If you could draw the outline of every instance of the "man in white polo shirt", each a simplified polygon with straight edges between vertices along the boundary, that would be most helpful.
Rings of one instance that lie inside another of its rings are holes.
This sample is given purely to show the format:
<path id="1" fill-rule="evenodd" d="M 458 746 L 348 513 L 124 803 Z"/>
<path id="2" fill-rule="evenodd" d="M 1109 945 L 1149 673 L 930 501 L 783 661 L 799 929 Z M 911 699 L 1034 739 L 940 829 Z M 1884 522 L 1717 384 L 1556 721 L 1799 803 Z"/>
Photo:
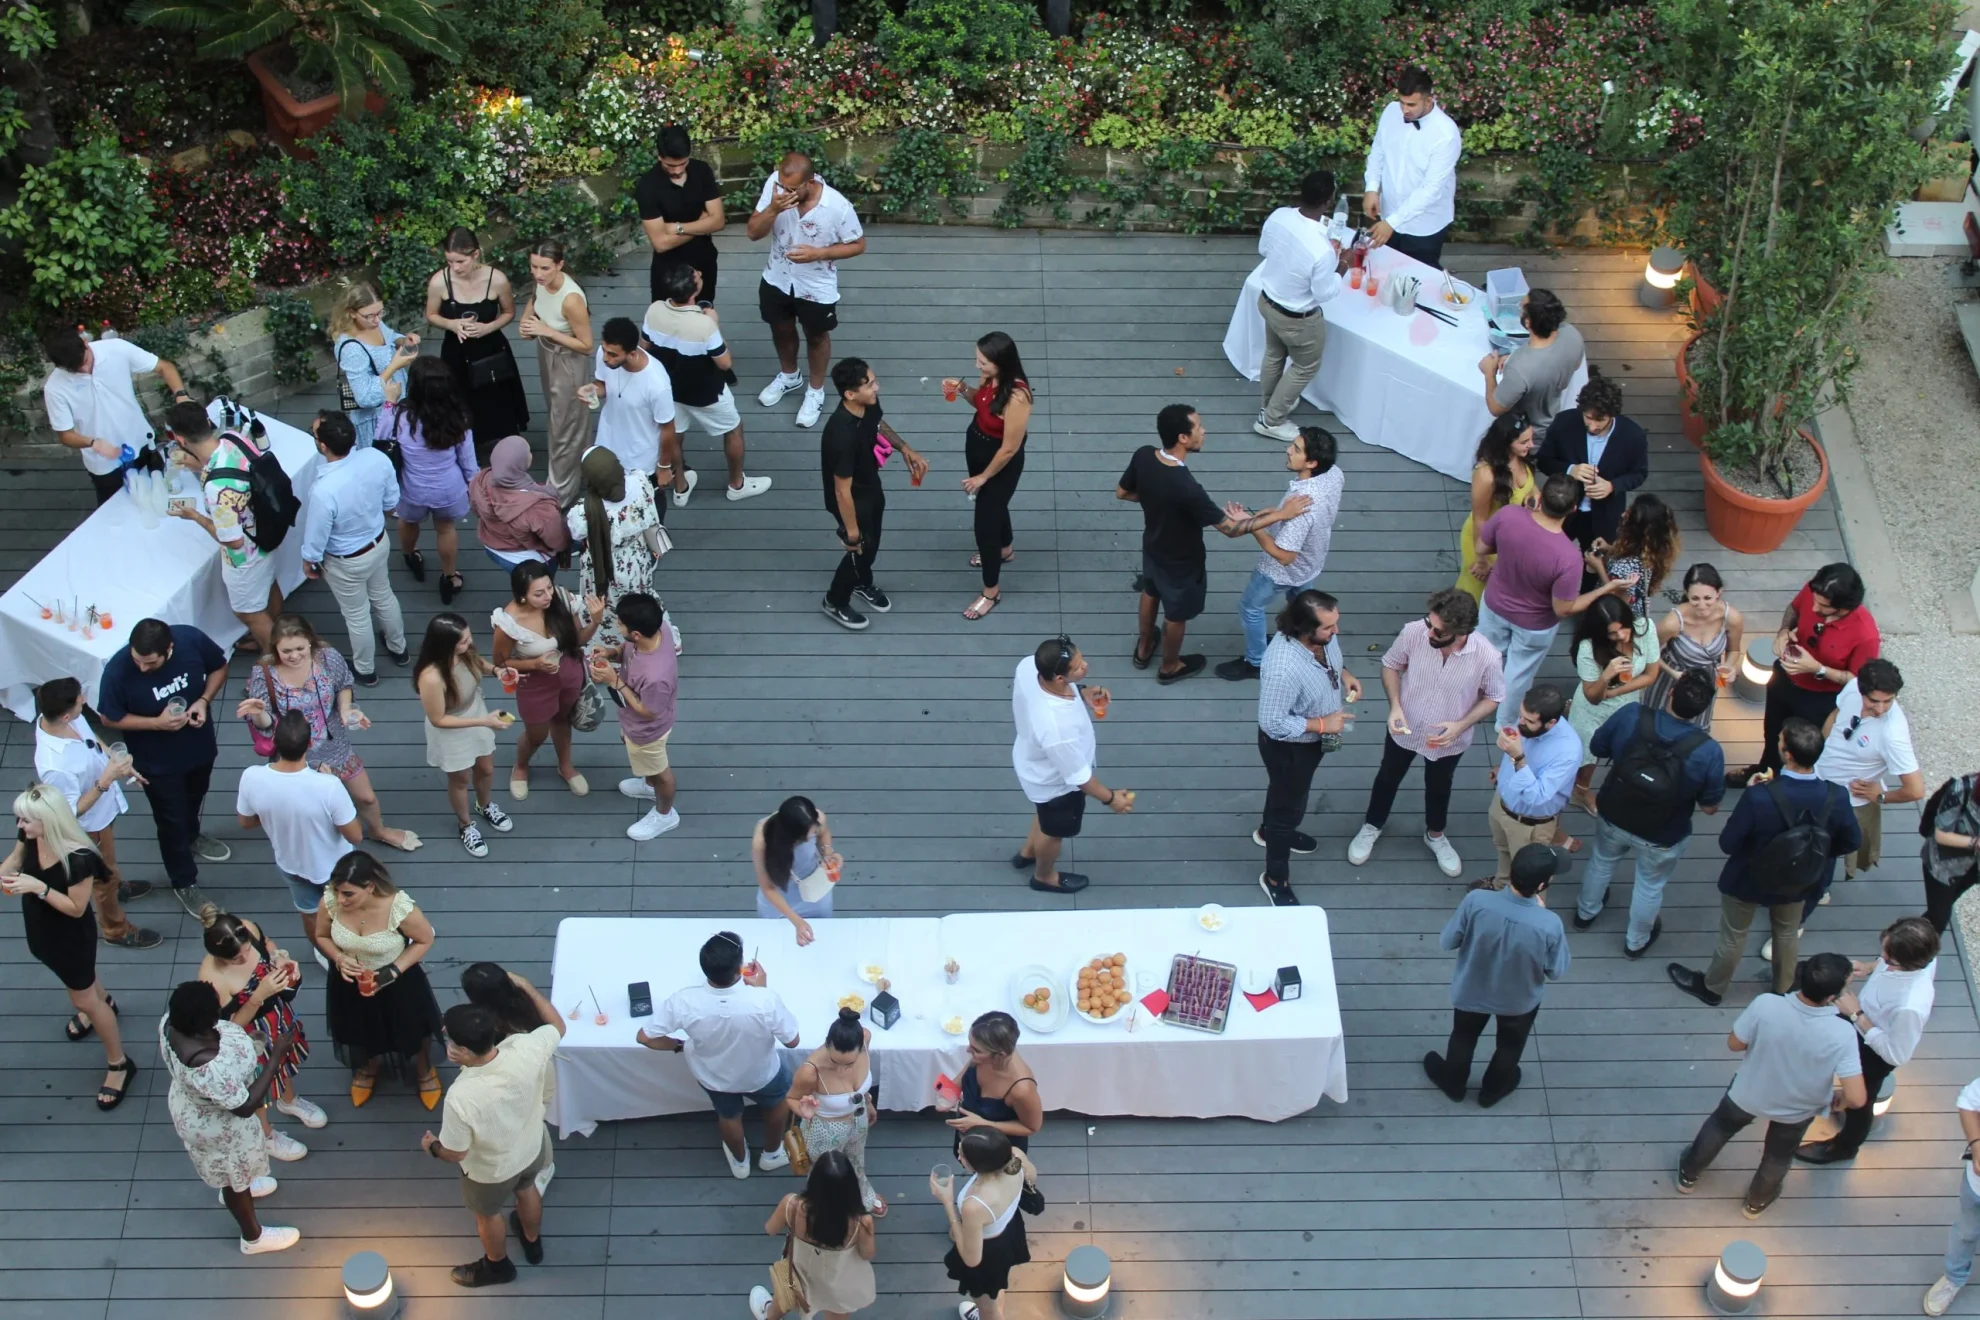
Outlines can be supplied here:
<path id="1" fill-rule="evenodd" d="M 1134 793 L 1105 786 L 1095 774 L 1096 739 L 1092 723 L 1095 713 L 1103 717 L 1111 698 L 1105 689 L 1080 686 L 1089 669 L 1084 655 L 1064 634 L 1041 643 L 1032 654 L 1020 661 L 1014 674 L 1012 704 L 1016 732 L 1012 762 L 1021 787 L 1036 810 L 1023 848 L 1010 859 L 1014 869 L 1033 871 L 1030 888 L 1050 893 L 1077 893 L 1089 885 L 1089 877 L 1056 869 L 1064 840 L 1080 834 L 1086 799 L 1091 796 L 1121 815 L 1131 811 Z"/>
<path id="2" fill-rule="evenodd" d="M 1456 188 L 1455 168 L 1462 151 L 1461 133 L 1455 122 L 1436 105 L 1430 73 L 1413 65 L 1403 70 L 1396 83 L 1398 100 L 1388 104 L 1381 113 L 1366 164 L 1363 210 L 1373 223 L 1369 234 L 1373 246 L 1387 246 L 1441 270 L 1441 251 L 1453 223 Z"/>
<path id="3" fill-rule="evenodd" d="M 580 391 L 604 398 L 594 442 L 617 455 L 625 471 L 654 474 L 655 490 L 674 488 L 676 504 L 684 504 L 692 487 L 684 481 L 676 485 L 676 474 L 661 458 L 678 455 L 678 436 L 675 428 L 676 408 L 667 371 L 644 349 L 639 325 L 626 316 L 608 319 L 599 332 L 600 341 L 595 363 L 595 380 Z"/>
<path id="4" fill-rule="evenodd" d="M 156 433 L 137 398 L 133 378 L 154 372 L 171 392 L 174 402 L 189 399 L 176 365 L 118 337 L 88 341 L 74 328 L 53 328 L 42 339 L 42 348 L 54 367 L 43 385 L 43 399 L 49 426 L 63 446 L 78 450 L 95 488 L 98 506 L 122 489 L 124 447 L 141 454 L 155 445 Z"/>
<path id="5" fill-rule="evenodd" d="M 1815 768 L 1817 778 L 1846 788 L 1863 836 L 1859 850 L 1844 857 L 1845 879 L 1876 868 L 1881 855 L 1881 805 L 1919 801 L 1927 794 L 1905 714 L 1895 701 L 1904 681 L 1895 663 L 1878 657 L 1865 662 L 1852 680 L 1843 686 L 1826 724 L 1823 750 Z M 1900 786 L 1890 790 L 1884 783 L 1886 774 L 1898 776 Z"/>
<path id="6" fill-rule="evenodd" d="M 1258 434 L 1283 442 L 1293 442 L 1300 435 L 1288 418 L 1320 367 L 1326 332 L 1321 306 L 1339 295 L 1342 285 L 1339 272 L 1344 261 L 1338 244 L 1329 234 L 1330 213 L 1337 191 L 1333 173 L 1323 170 L 1310 173 L 1302 183 L 1299 205 L 1279 207 L 1267 217 L 1259 239 L 1261 285 L 1258 306 L 1266 327 L 1260 378 L 1262 407 L 1253 427 Z"/>
<path id="7" fill-rule="evenodd" d="M 801 427 L 816 426 L 825 402 L 825 380 L 831 361 L 831 333 L 837 326 L 838 284 L 837 263 L 863 254 L 867 247 L 863 227 L 849 200 L 817 176 L 811 159 L 800 152 L 791 152 L 766 182 L 745 230 L 752 241 L 772 238 L 771 252 L 759 288 L 759 313 L 770 327 L 779 362 L 779 373 L 758 397 L 764 407 L 774 407 L 784 395 L 803 384 L 806 390 L 795 422 Z M 797 366 L 798 330 L 802 326 L 806 343 L 808 377 L 799 377 Z"/>

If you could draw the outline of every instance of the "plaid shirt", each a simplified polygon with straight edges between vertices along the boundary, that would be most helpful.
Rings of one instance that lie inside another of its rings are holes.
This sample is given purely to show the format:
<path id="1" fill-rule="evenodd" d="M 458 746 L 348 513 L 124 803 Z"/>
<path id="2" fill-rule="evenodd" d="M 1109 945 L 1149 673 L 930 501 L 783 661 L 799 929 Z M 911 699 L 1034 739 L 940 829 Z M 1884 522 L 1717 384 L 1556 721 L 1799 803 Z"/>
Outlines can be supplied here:
<path id="1" fill-rule="evenodd" d="M 1338 635 L 1326 644 L 1324 665 L 1304 645 L 1275 632 L 1268 645 L 1261 668 L 1258 722 L 1261 731 L 1274 740 L 1295 743 L 1313 743 L 1321 736 L 1307 729 L 1307 721 L 1337 712 L 1343 708 L 1342 661 Z"/>

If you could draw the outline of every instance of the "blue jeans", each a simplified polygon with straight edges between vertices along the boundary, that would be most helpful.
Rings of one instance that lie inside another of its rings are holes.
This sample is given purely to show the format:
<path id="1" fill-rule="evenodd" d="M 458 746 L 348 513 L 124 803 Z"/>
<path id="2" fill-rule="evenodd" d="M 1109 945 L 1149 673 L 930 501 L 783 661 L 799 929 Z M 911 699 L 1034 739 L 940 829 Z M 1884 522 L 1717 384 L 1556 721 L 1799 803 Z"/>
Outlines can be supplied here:
<path id="1" fill-rule="evenodd" d="M 1239 600 L 1239 615 L 1245 638 L 1245 660 L 1255 666 L 1261 666 L 1270 632 L 1266 611 L 1277 597 L 1288 603 L 1303 588 L 1283 586 L 1256 569 Z"/>
<path id="2" fill-rule="evenodd" d="M 1976 1195 L 1962 1167 L 1958 1213 L 1949 1230 L 1948 1246 L 1944 1263 L 1946 1278 L 1962 1288 L 1969 1280 L 1973 1268 L 1976 1245 L 1980 1243 L 1980 1198 Z"/>
<path id="3" fill-rule="evenodd" d="M 1481 602 L 1477 631 L 1502 653 L 1505 663 L 1504 674 L 1505 694 L 1499 708 L 1496 727 L 1501 729 L 1518 725 L 1520 707 L 1535 676 L 1550 650 L 1559 624 L 1539 630 L 1523 628 L 1505 619 Z"/>
<path id="4" fill-rule="evenodd" d="M 1598 817 L 1592 853 L 1583 875 L 1576 913 L 1586 921 L 1599 914 L 1617 865 L 1632 851 L 1636 854 L 1635 877 L 1625 944 L 1629 949 L 1639 949 L 1648 942 L 1660 909 L 1664 891 L 1690 841 L 1689 836 L 1668 847 L 1653 844 Z"/>

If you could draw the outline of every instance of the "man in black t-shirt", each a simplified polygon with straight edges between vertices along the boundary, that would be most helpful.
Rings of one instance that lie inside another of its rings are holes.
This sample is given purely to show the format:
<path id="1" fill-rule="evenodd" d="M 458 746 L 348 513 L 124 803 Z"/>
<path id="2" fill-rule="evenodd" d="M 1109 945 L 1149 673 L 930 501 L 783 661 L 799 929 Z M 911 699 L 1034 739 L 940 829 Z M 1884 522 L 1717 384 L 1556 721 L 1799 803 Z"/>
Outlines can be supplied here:
<path id="1" fill-rule="evenodd" d="M 883 419 L 877 378 L 864 360 L 850 357 L 836 364 L 830 375 L 842 401 L 825 426 L 821 439 L 821 470 L 825 509 L 835 517 L 838 536 L 846 551 L 820 608 L 831 620 L 852 631 L 866 628 L 870 621 L 850 603 L 855 591 L 870 610 L 881 613 L 891 610 L 891 600 L 873 583 L 872 566 L 879 547 L 885 501 L 876 446 L 888 445 L 905 459 L 913 483 L 919 486 L 928 468 L 926 461 Z"/>
<path id="2" fill-rule="evenodd" d="M 1185 457 L 1203 448 L 1204 431 L 1200 417 L 1191 405 L 1170 404 L 1156 418 L 1161 445 L 1137 449 L 1117 485 L 1116 498 L 1141 504 L 1144 520 L 1138 641 L 1132 658 L 1135 668 L 1147 668 L 1156 647 L 1158 605 L 1166 622 L 1160 633 L 1162 660 L 1157 680 L 1165 685 L 1187 678 L 1205 667 L 1203 654 L 1180 654 L 1186 623 L 1203 610 L 1207 586 L 1203 528 L 1215 527 L 1227 537 L 1238 538 L 1304 513 L 1312 501 L 1304 495 L 1291 495 L 1276 508 L 1253 514 L 1234 501 L 1220 510 L 1188 470 Z"/>
<path id="3" fill-rule="evenodd" d="M 651 301 L 664 300 L 660 281 L 661 273 L 670 266 L 685 262 L 702 275 L 701 299 L 713 304 L 716 296 L 718 258 L 712 235 L 725 228 L 726 218 L 719 182 L 708 163 L 690 158 L 691 141 L 684 127 L 668 124 L 658 134 L 659 163 L 636 181 L 634 192 L 642 225 L 653 251 L 650 279 Z"/>

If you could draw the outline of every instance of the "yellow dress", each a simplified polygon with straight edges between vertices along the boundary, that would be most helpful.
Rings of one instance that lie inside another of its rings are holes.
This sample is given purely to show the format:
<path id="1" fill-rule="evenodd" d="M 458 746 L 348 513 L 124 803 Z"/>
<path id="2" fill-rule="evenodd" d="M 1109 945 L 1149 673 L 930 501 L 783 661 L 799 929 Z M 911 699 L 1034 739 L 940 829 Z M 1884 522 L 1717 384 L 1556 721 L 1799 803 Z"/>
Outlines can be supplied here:
<path id="1" fill-rule="evenodd" d="M 1470 566 L 1478 557 L 1475 544 L 1475 516 L 1468 514 L 1459 535 L 1460 570 L 1455 583 L 1456 587 L 1478 600 L 1482 599 L 1483 584 L 1471 575 Z M 1529 462 L 1525 479 L 1514 488 L 1511 495 L 1511 504 L 1531 506 L 1537 489 L 1534 467 Z"/>

